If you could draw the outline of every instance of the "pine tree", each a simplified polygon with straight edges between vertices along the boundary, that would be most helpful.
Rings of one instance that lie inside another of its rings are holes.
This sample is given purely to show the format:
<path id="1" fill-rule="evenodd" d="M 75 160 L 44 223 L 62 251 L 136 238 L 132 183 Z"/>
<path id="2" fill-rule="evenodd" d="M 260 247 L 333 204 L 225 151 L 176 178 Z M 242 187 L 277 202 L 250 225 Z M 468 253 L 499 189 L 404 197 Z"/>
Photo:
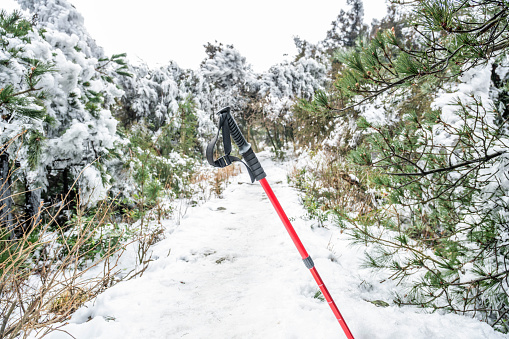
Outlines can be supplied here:
<path id="1" fill-rule="evenodd" d="M 89 34 L 84 25 L 84 18 L 71 3 L 65 0 L 17 0 L 22 9 L 27 10 L 34 15 L 32 22 L 34 24 L 38 24 L 42 23 L 53 30 L 64 33 L 69 36 L 74 35 L 78 38 L 77 45 L 74 47 L 84 54 L 88 58 L 95 58 L 99 59 L 104 57 L 104 51 Z"/>
<path id="2" fill-rule="evenodd" d="M 9 143 L 9 147 L 3 150 L 4 158 L 9 154 L 16 154 L 18 158 L 8 160 L 17 166 L 15 177 L 24 185 L 26 230 L 36 224 L 42 194 L 45 199 L 58 199 L 68 193 L 60 191 L 62 187 L 68 188 L 67 182 L 78 178 L 85 198 L 107 186 L 108 175 L 104 164 L 112 154 L 115 144 L 119 139 L 116 133 L 116 121 L 111 115 L 109 108 L 117 104 L 115 100 L 122 94 L 113 77 L 127 76 L 124 54 L 106 57 L 90 38 L 82 26 L 82 18 L 68 2 L 64 1 L 25 2 L 21 4 L 36 12 L 37 16 L 32 21 L 24 20 L 18 12 L 10 16 L 3 14 L 2 19 L 0 66 L 0 105 L 2 109 L 2 121 L 0 136 L 0 145 Z M 84 175 L 80 177 L 81 170 L 89 164 L 94 164 L 85 170 Z M 55 29 L 72 32 L 73 35 L 63 34 Z M 101 180 L 90 181 L 98 175 Z M 65 30 L 66 23 L 70 26 Z"/>
<path id="3" fill-rule="evenodd" d="M 365 102 L 385 92 L 408 88 L 412 86 L 420 86 L 425 83 L 429 86 L 434 83 L 457 79 L 460 74 L 478 65 L 486 64 L 492 59 L 503 55 L 509 44 L 509 39 L 506 34 L 507 30 L 507 15 L 508 6 L 505 2 L 493 1 L 483 1 L 472 4 L 468 2 L 437 1 L 420 1 L 410 5 L 413 15 L 406 27 L 412 27 L 402 41 L 401 36 L 395 32 L 394 27 L 388 30 L 380 30 L 372 40 L 362 42 L 355 50 L 336 53 L 338 61 L 348 66 L 348 70 L 341 76 L 337 85 L 345 95 L 361 95 L 365 97 L 356 103 Z"/>
<path id="4" fill-rule="evenodd" d="M 10 238 L 15 238 L 15 230 L 11 227 L 13 219 L 12 206 L 12 178 L 14 174 L 12 164 L 16 161 L 24 160 L 30 169 L 35 169 L 38 165 L 42 154 L 41 150 L 44 140 L 43 121 L 51 121 L 51 118 L 47 115 L 44 103 L 45 94 L 40 83 L 45 74 L 54 71 L 53 64 L 44 60 L 32 58 L 26 55 L 23 44 L 15 44 L 18 39 L 26 43 L 30 41 L 29 35 L 32 31 L 32 24 L 27 20 L 23 19 L 21 14 L 16 11 L 9 15 L 4 10 L 0 14 L 0 59 L 0 72 L 5 75 L 1 77 L 0 90 L 0 151 L 1 155 L 0 160 L 0 195 L 5 204 L 0 210 L 0 219 L 10 233 Z M 27 201 L 26 209 L 28 221 L 24 228 L 28 228 L 37 223 L 40 191 L 28 189 L 26 193 Z M 24 159 L 11 159 L 10 154 L 18 151 L 14 145 L 18 144 L 20 140 L 23 140 L 28 157 Z M 11 76 L 17 73 L 17 77 Z M 18 72 L 23 69 L 22 73 Z"/>
<path id="5" fill-rule="evenodd" d="M 335 21 L 332 22 L 332 28 L 327 33 L 326 37 L 322 42 L 329 54 L 341 47 L 354 47 L 356 39 L 366 33 L 368 27 L 364 22 L 364 9 L 362 0 L 347 0 L 347 4 L 352 8 L 347 12 L 341 10 Z"/>
<path id="6" fill-rule="evenodd" d="M 123 93 L 115 82 L 116 78 L 129 75 L 126 72 L 125 54 L 119 54 L 108 57 L 89 35 L 84 27 L 84 19 L 68 1 L 46 0 L 44 1 L 20 1 L 21 6 L 37 15 L 37 29 L 42 48 L 34 48 L 27 46 L 32 54 L 51 59 L 59 73 L 46 80 L 44 105 L 53 122 L 45 126 L 44 156 L 36 170 L 27 171 L 26 177 L 38 179 L 29 183 L 29 188 L 42 187 L 47 198 L 68 194 L 61 191 L 63 181 L 69 180 L 61 175 L 65 173 L 71 175 L 71 183 L 79 177 L 78 183 L 82 191 L 84 202 L 93 196 L 98 197 L 93 191 L 102 193 L 109 184 L 105 163 L 114 153 L 115 143 L 120 140 L 116 134 L 117 121 L 112 117 L 111 110 L 116 104 L 116 99 Z M 80 177 L 81 170 L 86 167 L 85 171 Z"/>
<path id="7" fill-rule="evenodd" d="M 397 29 L 380 30 L 370 39 L 364 37 L 353 49 L 337 51 L 336 58 L 342 65 L 333 91 L 324 96 L 319 94 L 308 108 L 357 117 L 364 138 L 349 154 L 350 166 L 362 166 L 369 180 L 363 184 L 377 191 L 372 210 L 356 217 L 346 213 L 341 215 L 353 228 L 352 234 L 356 242 L 373 244 L 367 252 L 366 265 L 386 273 L 388 277 L 408 286 L 409 292 L 396 296 L 395 302 L 401 305 L 412 304 L 435 311 L 440 310 L 475 316 L 504 332 L 509 332 L 508 258 L 509 183 L 506 175 L 509 143 L 506 111 L 507 61 L 509 43 L 507 14 L 509 7 L 504 1 L 462 1 L 434 0 L 409 3 L 413 14 L 399 33 Z"/>

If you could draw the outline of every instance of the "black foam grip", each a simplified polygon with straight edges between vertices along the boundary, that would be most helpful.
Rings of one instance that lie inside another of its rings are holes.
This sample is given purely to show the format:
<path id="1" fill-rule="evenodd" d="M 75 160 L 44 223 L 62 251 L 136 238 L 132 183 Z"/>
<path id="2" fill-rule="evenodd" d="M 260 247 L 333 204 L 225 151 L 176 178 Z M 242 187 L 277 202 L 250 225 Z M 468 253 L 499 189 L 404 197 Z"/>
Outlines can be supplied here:
<path id="1" fill-rule="evenodd" d="M 233 117 L 228 112 L 227 120 L 230 131 L 230 133 L 234 141 L 241 150 L 246 144 L 247 146 L 247 142 L 241 132 Z"/>
<path id="2" fill-rule="evenodd" d="M 246 162 L 249 167 L 252 171 L 256 181 L 260 180 L 266 177 L 266 174 L 263 169 L 260 163 L 255 154 L 251 148 L 249 148 L 248 151 L 243 154 L 243 158 Z"/>

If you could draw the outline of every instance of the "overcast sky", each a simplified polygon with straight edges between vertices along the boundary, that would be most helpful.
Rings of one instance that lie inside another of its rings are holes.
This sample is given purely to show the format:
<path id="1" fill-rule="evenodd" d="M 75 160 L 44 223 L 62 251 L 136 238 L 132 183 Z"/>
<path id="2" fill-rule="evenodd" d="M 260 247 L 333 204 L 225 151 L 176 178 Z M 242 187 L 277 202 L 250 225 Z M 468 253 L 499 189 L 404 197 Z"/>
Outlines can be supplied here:
<path id="1" fill-rule="evenodd" d="M 181 0 L 177 1 L 147 0 L 132 2 L 124 0 L 69 0 L 85 17 L 85 24 L 90 34 L 105 50 L 107 54 L 127 52 L 130 59 L 140 58 L 152 65 L 175 60 L 181 67 L 196 69 L 206 56 L 202 45 L 216 41 L 234 45 L 253 67 L 257 71 L 267 70 L 270 66 L 283 60 L 285 54 L 294 55 L 293 36 L 298 36 L 311 42 L 316 42 L 323 39 L 332 22 L 342 9 L 347 9 L 346 0 L 259 0 L 250 2 L 230 0 Z M 386 12 L 385 0 L 364 0 L 366 23 L 370 23 L 373 18 L 382 18 Z M 0 8 L 13 9 L 15 0 L 1 0 Z"/>

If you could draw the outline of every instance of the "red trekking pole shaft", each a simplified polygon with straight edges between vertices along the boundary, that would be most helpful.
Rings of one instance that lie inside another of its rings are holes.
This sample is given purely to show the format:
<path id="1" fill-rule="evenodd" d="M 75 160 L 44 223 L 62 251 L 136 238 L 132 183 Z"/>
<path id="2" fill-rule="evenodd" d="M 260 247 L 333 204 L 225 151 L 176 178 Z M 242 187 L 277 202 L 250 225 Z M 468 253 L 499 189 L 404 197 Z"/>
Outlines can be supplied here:
<path id="1" fill-rule="evenodd" d="M 266 193 L 279 216 L 302 258 L 306 266 L 310 271 L 325 298 L 348 339 L 354 339 L 352 334 L 333 299 L 317 271 L 311 258 L 303 245 L 276 197 L 265 177 L 259 181 Z"/>
<path id="2" fill-rule="evenodd" d="M 236 161 L 240 161 L 240 159 L 230 155 L 231 147 L 231 136 L 239 148 L 239 151 L 242 155 L 252 181 L 259 181 L 277 212 L 286 229 L 300 254 L 305 265 L 310 271 L 325 298 L 348 339 L 354 339 L 345 321 L 317 271 L 311 258 L 308 254 L 280 204 L 266 179 L 266 175 L 250 145 L 245 139 L 230 113 L 230 108 L 226 107 L 219 112 L 220 116 L 219 128 L 215 139 L 210 142 L 206 151 L 207 159 L 210 164 L 215 167 L 225 167 Z M 222 132 L 224 149 L 226 154 L 220 158 L 214 161 L 213 151 L 221 130 Z"/>

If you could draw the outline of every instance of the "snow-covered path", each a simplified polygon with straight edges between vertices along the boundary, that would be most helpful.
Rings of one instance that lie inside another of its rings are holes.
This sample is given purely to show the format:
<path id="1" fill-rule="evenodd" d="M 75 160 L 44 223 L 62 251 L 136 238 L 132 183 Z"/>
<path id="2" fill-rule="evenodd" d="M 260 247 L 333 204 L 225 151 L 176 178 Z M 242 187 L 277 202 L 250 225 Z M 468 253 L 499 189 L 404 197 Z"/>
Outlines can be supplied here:
<path id="1" fill-rule="evenodd" d="M 265 338 L 345 338 L 327 303 L 313 297 L 318 289 L 262 189 L 258 183 L 249 184 L 247 173 L 234 178 L 223 194 L 224 199 L 214 199 L 189 210 L 179 226 L 172 221 L 167 221 L 166 238 L 154 246 L 153 262 L 141 278 L 119 283 L 76 312 L 69 324 L 61 328 L 77 338 Z M 413 308 L 377 307 L 365 300 L 383 300 L 390 303 L 391 282 L 380 284 L 379 279 L 358 268 L 363 249 L 348 246 L 347 237 L 337 229 L 311 228 L 312 222 L 301 218 L 305 213 L 298 201 L 298 194 L 287 184 L 285 165 L 277 165 L 262 155 L 261 160 L 273 189 L 315 263 L 317 268 L 354 335 L 357 339 L 364 338 L 506 338 L 486 325 L 472 319 L 455 315 L 423 314 Z M 70 338 L 65 332 L 52 332 L 48 338 Z"/>

